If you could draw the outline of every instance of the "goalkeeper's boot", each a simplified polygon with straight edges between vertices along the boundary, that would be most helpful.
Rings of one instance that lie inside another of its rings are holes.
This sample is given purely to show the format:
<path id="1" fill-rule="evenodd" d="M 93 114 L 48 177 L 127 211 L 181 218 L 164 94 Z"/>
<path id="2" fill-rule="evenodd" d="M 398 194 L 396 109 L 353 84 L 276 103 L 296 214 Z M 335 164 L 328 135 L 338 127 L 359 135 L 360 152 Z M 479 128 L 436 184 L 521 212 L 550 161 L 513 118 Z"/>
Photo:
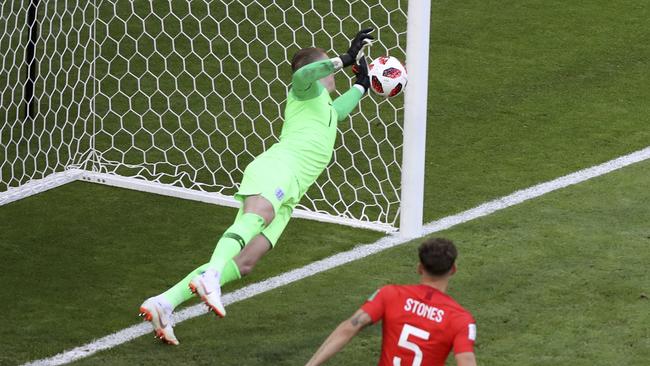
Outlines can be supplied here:
<path id="1" fill-rule="evenodd" d="M 190 290 L 195 294 L 200 297 L 205 304 L 217 315 L 222 318 L 226 316 L 226 311 L 221 299 L 220 277 L 220 273 L 209 268 L 207 271 L 193 278 L 189 284 Z"/>
<path id="2" fill-rule="evenodd" d="M 164 342 L 171 345 L 178 345 L 179 342 L 175 336 L 173 329 L 172 318 L 172 307 L 160 294 L 159 296 L 148 298 L 140 307 L 140 316 L 151 323 L 154 329 L 155 337 L 160 339 Z"/>

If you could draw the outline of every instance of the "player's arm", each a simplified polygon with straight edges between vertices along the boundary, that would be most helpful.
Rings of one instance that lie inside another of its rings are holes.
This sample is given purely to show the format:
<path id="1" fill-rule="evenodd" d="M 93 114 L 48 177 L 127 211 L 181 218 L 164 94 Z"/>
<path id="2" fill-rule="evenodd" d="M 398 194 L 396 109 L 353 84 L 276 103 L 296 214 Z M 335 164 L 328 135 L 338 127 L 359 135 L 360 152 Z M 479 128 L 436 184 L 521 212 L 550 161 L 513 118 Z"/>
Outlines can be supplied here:
<path id="1" fill-rule="evenodd" d="M 456 320 L 455 318 L 453 327 L 455 334 L 453 341 L 453 346 L 456 362 L 458 366 L 476 366 L 476 360 L 474 352 L 474 345 L 476 338 L 476 324 L 474 320 L 470 315 Z"/>
<path id="2" fill-rule="evenodd" d="M 328 59 L 314 62 L 306 65 L 297 70 L 293 73 L 291 89 L 296 97 L 303 100 L 313 98 L 319 95 L 322 90 L 316 82 L 321 79 L 336 71 L 334 59 Z"/>
<path id="3" fill-rule="evenodd" d="M 455 358 L 457 366 L 477 366 L 476 361 L 475 354 L 472 352 L 465 352 L 461 353 L 455 354 Z"/>
<path id="4" fill-rule="evenodd" d="M 307 366 L 314 366 L 323 364 L 337 353 L 356 335 L 365 327 L 372 323 L 372 319 L 366 312 L 361 309 L 358 309 L 351 318 L 339 324 L 339 326 L 333 331 L 319 348 L 306 365 Z"/>
<path id="5" fill-rule="evenodd" d="M 327 60 L 323 60 L 311 63 L 302 67 L 294 72 L 292 79 L 292 88 L 294 95 L 300 99 L 308 99 L 316 96 L 321 92 L 315 82 L 344 67 L 352 65 L 362 54 L 363 47 L 371 42 L 374 38 L 369 34 L 374 28 L 369 28 L 359 31 L 352 41 L 350 47 L 347 52 L 337 57 Z"/>
<path id="6" fill-rule="evenodd" d="M 340 96 L 333 102 L 333 106 L 336 110 L 338 115 L 338 120 L 341 121 L 348 117 L 349 113 L 356 107 L 360 100 L 370 87 L 370 79 L 368 73 L 368 67 L 364 56 L 360 57 L 358 65 L 352 66 L 356 76 L 356 81 L 352 88 Z"/>

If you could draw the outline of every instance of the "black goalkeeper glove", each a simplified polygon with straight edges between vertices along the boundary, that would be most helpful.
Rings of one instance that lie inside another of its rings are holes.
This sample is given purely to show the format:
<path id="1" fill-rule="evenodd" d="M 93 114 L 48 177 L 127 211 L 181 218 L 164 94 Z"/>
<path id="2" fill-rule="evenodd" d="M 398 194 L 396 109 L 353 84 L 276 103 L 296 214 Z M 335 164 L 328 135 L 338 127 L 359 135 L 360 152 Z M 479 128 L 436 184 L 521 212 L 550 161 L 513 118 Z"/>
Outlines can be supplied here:
<path id="1" fill-rule="evenodd" d="M 374 37 L 369 34 L 375 28 L 368 28 L 358 32 L 354 39 L 352 41 L 350 47 L 346 53 L 339 56 L 343 64 L 343 68 L 352 65 L 357 59 L 364 46 L 371 43 Z"/>
<path id="2" fill-rule="evenodd" d="M 362 55 L 358 63 L 352 66 L 352 70 L 356 76 L 356 80 L 355 85 L 361 85 L 364 89 L 364 94 L 369 90 L 370 86 L 370 79 L 368 73 L 368 66 L 364 56 Z"/>

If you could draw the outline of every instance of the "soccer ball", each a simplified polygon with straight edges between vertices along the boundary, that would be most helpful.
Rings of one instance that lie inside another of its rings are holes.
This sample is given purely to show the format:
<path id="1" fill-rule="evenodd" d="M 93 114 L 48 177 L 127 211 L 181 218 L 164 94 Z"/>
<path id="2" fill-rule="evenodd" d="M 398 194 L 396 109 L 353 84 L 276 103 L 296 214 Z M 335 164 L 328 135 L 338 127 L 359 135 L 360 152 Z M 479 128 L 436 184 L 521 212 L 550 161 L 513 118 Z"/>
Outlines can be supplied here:
<path id="1" fill-rule="evenodd" d="M 368 65 L 371 84 L 371 89 L 377 94 L 381 96 L 390 98 L 400 94 L 408 82 L 407 71 L 403 64 L 396 58 L 391 56 L 382 56 L 377 58 Z"/>

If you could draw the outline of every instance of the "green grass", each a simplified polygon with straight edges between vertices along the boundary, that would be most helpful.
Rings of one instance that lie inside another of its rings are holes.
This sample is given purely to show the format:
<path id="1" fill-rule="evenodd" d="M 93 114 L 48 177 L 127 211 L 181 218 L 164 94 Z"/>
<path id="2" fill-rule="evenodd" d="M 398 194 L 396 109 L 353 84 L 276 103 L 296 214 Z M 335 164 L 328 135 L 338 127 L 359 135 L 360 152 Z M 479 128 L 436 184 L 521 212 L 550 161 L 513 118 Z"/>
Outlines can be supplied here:
<path id="1" fill-rule="evenodd" d="M 430 220 L 476 205 L 489 197 L 496 197 L 580 169 L 650 145 L 650 130 L 648 124 L 650 89 L 650 45 L 645 40 L 649 27 L 646 20 L 650 14 L 650 5 L 632 1 L 592 1 L 588 2 L 542 1 L 478 1 L 437 1 L 433 4 L 431 37 L 429 118 L 427 141 L 425 217 Z"/>
<path id="2" fill-rule="evenodd" d="M 481 365 L 597 365 L 642 364 L 650 357 L 648 297 L 650 278 L 646 266 L 650 259 L 650 234 L 648 230 L 650 194 L 646 187 L 649 178 L 650 162 L 645 162 L 583 184 L 563 190 L 434 235 L 454 238 L 460 249 L 459 272 L 452 281 L 450 293 L 476 316 L 479 332 L 476 352 Z M 85 365 L 110 364 L 118 365 L 172 363 L 178 364 L 267 365 L 295 365 L 304 363 L 337 324 L 352 313 L 374 289 L 388 283 L 408 283 L 416 281 L 415 265 L 418 240 L 239 303 L 229 306 L 229 316 L 223 320 L 204 316 L 182 323 L 175 329 L 183 344 L 177 348 L 162 346 L 147 336 L 78 363 Z M 363 333 L 331 363 L 335 365 L 367 365 L 376 362 L 380 344 L 380 326 L 374 326 Z"/>
<path id="3" fill-rule="evenodd" d="M 649 5 L 630 1 L 594 1 L 582 4 L 553 1 L 471 1 L 461 2 L 435 1 L 432 6 L 429 104 L 426 159 L 425 220 L 432 220 L 505 194 L 649 146 L 650 48 L 647 44 Z M 478 357 L 483 365 L 642 364 L 650 356 L 648 324 L 648 276 L 644 266 L 648 261 L 648 162 L 444 232 L 461 246 L 461 270 L 453 284 L 452 294 L 473 311 L 479 323 Z M 163 290 L 209 256 L 217 237 L 233 218 L 234 210 L 79 182 L 0 208 L 0 339 L 0 365 L 11 365 L 48 356 L 134 324 L 137 307 L 145 297 Z M 165 348 L 146 337 L 83 362 L 94 364 L 150 364 L 156 362 L 199 364 L 300 364 L 313 351 L 340 319 L 351 313 L 373 289 L 386 282 L 413 282 L 413 243 L 229 307 L 229 316 L 223 322 L 203 317 L 179 325 L 180 349 Z M 380 234 L 295 219 L 274 251 L 270 253 L 249 278 L 226 288 L 226 292 L 378 238 Z M 53 135 L 38 132 L 54 128 L 44 120 L 24 131 L 33 145 L 4 143 L 23 129 L 22 124 L 0 119 L 0 160 L 22 158 L 17 164 L 0 166 L 0 190 L 20 182 L 14 178 L 42 163 L 45 155 L 29 155 L 42 142 L 74 136 L 81 152 L 88 137 L 82 131 L 55 125 Z M 204 128 L 212 142 L 193 135 L 195 146 L 224 146 L 217 131 L 249 130 L 251 121 L 215 119 L 209 115 L 181 120 L 189 129 Z M 377 326 L 358 339 L 333 364 L 357 365 L 375 363 L 380 333 Z M 114 131 L 119 123 L 134 134 L 138 148 L 147 150 L 147 133 L 162 119 L 148 114 L 142 124 L 105 115 L 106 131 Z M 58 148 L 48 151 L 52 170 L 60 169 L 76 151 Z M 144 13 L 150 2 L 116 8 L 121 16 Z M 98 146 L 125 144 L 129 137 L 98 135 Z M 213 51 L 222 56 L 224 70 L 237 64 L 224 52 L 217 36 Z M 344 49 L 345 39 L 330 40 L 318 32 L 315 41 Z M 96 80 L 110 96 L 117 90 L 108 77 Z M 371 138 L 358 143 L 344 140 L 356 150 L 370 151 Z M 83 101 L 76 106 L 57 109 L 60 114 L 83 111 Z M 350 178 L 354 185 L 341 187 L 344 198 L 352 196 L 356 178 Z M 209 76 L 221 72 L 213 61 L 205 63 Z M 211 171 L 220 171 L 215 155 L 207 154 Z M 64 66 L 75 65 L 76 55 L 62 55 Z M 137 19 L 131 18 L 127 30 L 138 35 Z M 164 27 L 169 33 L 180 27 L 172 18 Z M 380 23 L 385 15 L 377 6 L 372 20 Z M 53 56 L 62 44 L 55 42 L 45 46 Z M 54 95 L 54 105 L 65 105 L 66 95 Z M 82 13 L 69 13 L 61 21 L 66 25 Z M 144 77 L 142 93 L 149 93 L 152 80 Z M 262 105 L 263 113 L 278 116 L 277 109 Z M 125 41 L 120 51 L 129 56 L 132 43 Z M 152 147 L 150 162 L 165 155 Z M 136 149 L 127 153 L 129 159 L 146 156 Z M 98 65 L 98 73 L 108 73 L 112 64 Z M 177 151 L 168 151 L 169 160 L 183 158 Z M 160 46 L 187 47 L 160 39 Z M 101 15 L 110 15 L 107 2 L 102 2 Z M 331 173 L 341 179 L 345 171 L 336 167 Z M 130 70 L 142 69 L 134 55 Z M 145 21 L 142 26 L 156 30 L 155 21 Z M 107 113 L 102 102 L 98 101 L 98 114 Z M 164 149 L 167 136 L 154 141 Z M 106 43 L 102 52 L 109 58 L 111 46 Z M 187 167 L 197 158 L 189 150 Z M 310 32 L 320 26 L 310 17 Z M 183 27 L 194 30 L 197 25 L 191 20 Z M 76 100 L 82 101 L 85 94 L 76 89 Z M 134 90 L 125 76 L 124 90 Z M 122 73 L 117 60 L 111 72 Z M 119 110 L 122 97 L 111 100 Z M 345 29 L 357 27 L 346 18 Z M 350 157 L 363 164 L 363 154 Z M 231 147 L 236 148 L 243 142 L 233 139 Z M 236 157 L 244 164 L 251 156 Z M 233 18 L 243 14 L 232 8 Z M 369 128 L 381 128 L 374 120 Z M 234 163 L 234 155 L 222 164 Z M 402 138 L 389 133 L 389 140 Z M 179 15 L 188 9 L 173 9 Z"/>
<path id="4" fill-rule="evenodd" d="M 44 194 L 16 202 L 0 209 L 0 251 L 2 255 L 1 288 L 10 290 L 0 292 L 0 323 L 5 324 L 0 330 L 0 338 L 9 341 L 4 344 L 0 356 L 0 364 L 12 364 L 50 355 L 85 342 L 95 337 L 119 330 L 137 321 L 135 314 L 143 296 L 148 296 L 169 287 L 209 257 L 220 234 L 231 224 L 235 211 L 211 205 L 189 202 L 180 203 L 177 199 L 85 183 L 76 182 Z M 227 287 L 226 291 L 296 268 L 361 243 L 372 242 L 382 235 L 349 228 L 337 228 L 337 235 L 324 240 L 321 233 L 331 230 L 332 226 L 305 220 L 294 220 L 283 235 L 282 241 L 256 269 L 255 275 Z"/>

